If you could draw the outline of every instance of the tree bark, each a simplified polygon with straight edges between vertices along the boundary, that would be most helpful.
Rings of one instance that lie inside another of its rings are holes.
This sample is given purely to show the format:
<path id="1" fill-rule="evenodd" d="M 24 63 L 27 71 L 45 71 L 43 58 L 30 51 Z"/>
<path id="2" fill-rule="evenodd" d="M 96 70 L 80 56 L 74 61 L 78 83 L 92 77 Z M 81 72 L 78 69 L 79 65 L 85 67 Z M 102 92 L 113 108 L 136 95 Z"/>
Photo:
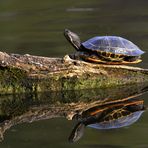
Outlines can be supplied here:
<path id="1" fill-rule="evenodd" d="M 67 55 L 62 58 L 50 58 L 46 57 L 34 56 L 26 54 L 25 55 L 13 54 L 8 54 L 0 51 L 0 93 L 3 94 L 11 93 L 34 92 L 52 91 L 75 90 L 84 89 L 97 88 L 101 88 L 112 87 L 120 85 L 142 83 L 148 82 L 148 69 L 144 69 L 136 67 L 121 65 L 112 65 L 98 64 L 88 63 L 83 61 L 77 60 L 72 59 Z"/>

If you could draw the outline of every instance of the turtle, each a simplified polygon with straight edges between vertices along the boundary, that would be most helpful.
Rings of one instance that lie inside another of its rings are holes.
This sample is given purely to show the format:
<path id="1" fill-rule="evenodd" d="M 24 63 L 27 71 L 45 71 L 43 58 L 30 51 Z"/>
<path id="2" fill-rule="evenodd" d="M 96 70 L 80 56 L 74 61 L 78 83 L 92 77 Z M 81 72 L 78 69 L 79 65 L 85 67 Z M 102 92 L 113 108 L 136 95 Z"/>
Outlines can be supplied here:
<path id="1" fill-rule="evenodd" d="M 135 44 L 128 40 L 124 38 L 117 36 L 97 36 L 90 39 L 82 43 L 81 42 L 80 38 L 77 34 L 67 29 L 64 30 L 64 35 L 66 38 L 76 50 L 77 52 L 74 54 L 69 56 L 74 59 L 81 59 L 85 61 L 93 63 L 112 64 L 132 64 L 141 62 L 141 56 L 144 52 L 137 46 Z"/>
<path id="2" fill-rule="evenodd" d="M 123 102 L 123 101 L 115 103 L 111 103 L 103 105 L 99 105 L 91 108 L 81 113 L 83 114 L 79 115 L 81 114 L 77 114 L 74 118 L 77 118 L 78 122 L 72 131 L 69 137 L 69 142 L 75 142 L 79 140 L 83 135 L 84 131 L 84 128 L 87 126 L 98 129 L 112 129 L 119 128 L 131 125 L 132 124 L 138 120 L 146 108 L 145 107 L 143 104 L 144 101 L 142 100 L 137 100 L 131 101 L 128 100 Z"/>

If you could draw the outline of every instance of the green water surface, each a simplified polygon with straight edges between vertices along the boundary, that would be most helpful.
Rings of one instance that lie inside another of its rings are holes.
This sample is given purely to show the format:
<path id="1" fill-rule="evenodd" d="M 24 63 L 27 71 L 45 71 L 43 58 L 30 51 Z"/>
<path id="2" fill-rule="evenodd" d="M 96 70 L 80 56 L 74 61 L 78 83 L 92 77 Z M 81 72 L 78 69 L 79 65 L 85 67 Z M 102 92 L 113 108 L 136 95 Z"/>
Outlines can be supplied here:
<path id="1" fill-rule="evenodd" d="M 81 40 L 84 41 L 94 36 L 101 35 L 114 35 L 121 36 L 130 40 L 133 42 L 146 52 L 142 57 L 143 62 L 137 65 L 144 68 L 148 68 L 148 40 L 148 0 L 78 0 L 80 1 L 72 0 L 30 0 L 0 0 L 0 50 L 4 52 L 24 54 L 29 54 L 53 57 L 62 57 L 66 54 L 71 53 L 75 51 L 63 36 L 63 30 L 66 28 L 73 30 L 81 36 Z M 68 121 L 67 119 L 63 118 L 50 119 L 31 123 L 25 123 L 17 125 L 11 128 L 5 133 L 4 140 L 0 144 L 0 148 L 33 148 L 31 147 L 40 148 L 66 148 L 74 147 L 78 148 L 82 147 L 87 148 L 148 148 L 148 113 L 146 110 L 139 120 L 134 124 L 128 127 L 107 131 L 101 130 L 97 130 L 90 128 L 86 128 L 85 133 L 81 140 L 74 144 L 70 144 L 67 139 L 76 121 Z M 145 105 L 148 105 L 148 95 L 145 94 L 139 97 L 145 100 Z M 0 96 L 1 100 L 5 96 Z M 71 94 L 72 99 L 75 97 Z M 62 99 L 66 99 L 64 95 Z M 74 98 L 78 100 L 80 98 Z"/>

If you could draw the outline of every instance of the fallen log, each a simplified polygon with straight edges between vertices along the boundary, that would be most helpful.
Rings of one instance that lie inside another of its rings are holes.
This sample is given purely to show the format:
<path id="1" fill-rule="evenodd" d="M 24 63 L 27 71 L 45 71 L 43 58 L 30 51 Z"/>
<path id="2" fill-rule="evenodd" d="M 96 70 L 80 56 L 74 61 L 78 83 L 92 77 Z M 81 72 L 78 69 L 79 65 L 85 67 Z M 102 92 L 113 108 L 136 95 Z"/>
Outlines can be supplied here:
<path id="1" fill-rule="evenodd" d="M 70 90 L 88 89 L 93 88 L 101 88 L 112 87 L 120 85 L 142 83 L 148 82 L 148 69 L 144 69 L 136 67 L 121 65 L 112 65 L 98 64 L 88 63 L 83 61 L 77 60 L 72 59 L 67 55 L 62 58 L 50 58 L 46 57 L 34 56 L 26 54 L 25 55 L 13 54 L 8 54 L 0 51 L 0 92 L 1 94 L 29 92 L 57 91 Z"/>

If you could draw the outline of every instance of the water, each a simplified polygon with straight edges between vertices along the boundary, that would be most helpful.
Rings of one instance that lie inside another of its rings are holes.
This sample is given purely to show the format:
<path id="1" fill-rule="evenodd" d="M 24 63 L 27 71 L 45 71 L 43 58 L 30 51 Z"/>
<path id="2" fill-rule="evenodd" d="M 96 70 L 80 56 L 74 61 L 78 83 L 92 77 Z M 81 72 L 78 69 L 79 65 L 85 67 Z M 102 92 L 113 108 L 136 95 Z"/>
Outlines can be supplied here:
<path id="1" fill-rule="evenodd" d="M 145 107 L 148 107 L 147 94 L 147 85 L 135 85 L 131 87 L 119 87 L 111 89 L 74 91 L 56 92 L 46 92 L 38 94 L 26 94 L 1 96 L 0 109 L 0 120 L 1 118 L 0 131 L 1 135 L 4 134 L 4 138 L 0 144 L 1 147 L 32 147 L 33 145 L 37 147 L 83 147 L 106 147 L 104 148 L 113 147 L 148 147 L 147 138 L 147 121 L 148 123 L 147 114 L 147 110 L 144 111 L 139 120 L 130 126 L 125 127 L 117 129 L 105 130 L 97 130 L 93 128 L 85 127 L 84 134 L 77 142 L 73 143 L 68 142 L 68 138 L 71 134 L 72 129 L 74 128 L 78 121 L 76 120 L 67 120 L 66 117 L 71 117 L 75 114 L 72 112 L 79 113 L 87 108 L 92 108 L 92 107 L 103 103 L 104 104 L 109 102 L 113 104 L 116 102 L 127 100 L 136 101 L 140 100 Z M 70 107 L 66 105 L 72 103 Z"/>
<path id="2" fill-rule="evenodd" d="M 121 36 L 130 40 L 147 52 L 142 56 L 143 62 L 137 65 L 146 69 L 148 65 L 147 53 L 148 45 L 147 39 L 148 35 L 148 12 L 147 8 L 148 4 L 148 0 L 142 0 L 138 1 L 132 0 L 127 1 L 123 0 L 95 0 L 91 1 L 85 0 L 80 0 L 77 2 L 74 0 L 51 1 L 46 0 L 42 1 L 34 0 L 29 1 L 11 0 L 1 0 L 0 9 L 0 30 L 1 34 L 0 39 L 0 50 L 2 51 L 14 53 L 39 55 L 53 57 L 62 57 L 66 54 L 74 52 L 74 50 L 66 40 L 63 35 L 63 30 L 66 28 L 73 30 L 81 36 L 81 40 L 83 41 L 97 35 L 114 35 Z M 113 148 L 127 147 L 132 148 L 144 148 L 148 147 L 147 136 L 148 124 L 148 112 L 146 111 L 136 123 L 130 126 L 125 128 L 106 131 L 100 131 L 90 128 L 86 128 L 84 136 L 77 142 L 73 144 L 68 143 L 68 137 L 76 122 L 77 121 L 69 121 L 65 118 L 62 117 L 35 122 L 18 124 L 7 130 L 4 137 L 4 141 L 0 142 L 0 147 L 4 148 L 13 147 L 43 147 L 90 147 Z M 69 103 L 71 101 L 76 102 L 80 99 L 89 101 L 98 97 L 90 98 L 95 95 L 94 91 L 86 95 L 86 92 L 68 93 L 52 97 L 52 102 L 48 100 L 51 96 L 45 96 L 43 102 L 38 95 L 32 96 L 24 95 L 22 99 L 22 104 L 25 106 L 18 106 L 14 103 L 12 103 L 9 111 L 3 113 L 3 114 L 7 113 L 7 119 L 11 113 L 15 116 L 15 110 L 11 110 L 11 106 L 15 108 L 17 113 L 23 113 L 33 104 L 37 105 L 51 103 L 55 101 L 58 102 L 59 99 Z M 19 101 L 20 96 L 0 96 L 1 100 L 16 100 L 17 97 Z M 144 104 L 148 106 L 147 94 L 138 97 L 144 100 Z M 98 90 L 97 96 L 105 97 L 106 92 L 102 93 Z M 121 95 L 117 92 L 117 96 Z M 108 90 L 109 92 L 113 90 Z"/>

